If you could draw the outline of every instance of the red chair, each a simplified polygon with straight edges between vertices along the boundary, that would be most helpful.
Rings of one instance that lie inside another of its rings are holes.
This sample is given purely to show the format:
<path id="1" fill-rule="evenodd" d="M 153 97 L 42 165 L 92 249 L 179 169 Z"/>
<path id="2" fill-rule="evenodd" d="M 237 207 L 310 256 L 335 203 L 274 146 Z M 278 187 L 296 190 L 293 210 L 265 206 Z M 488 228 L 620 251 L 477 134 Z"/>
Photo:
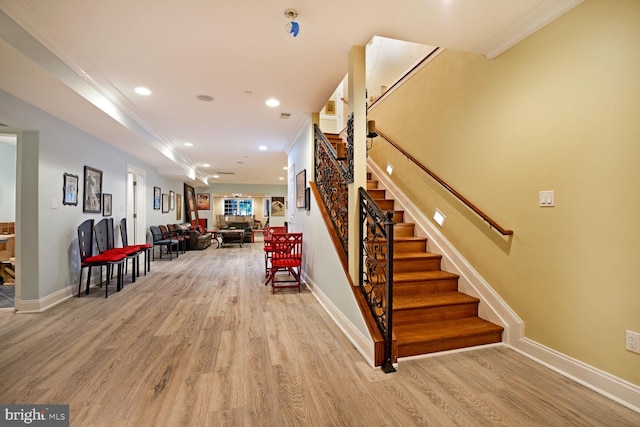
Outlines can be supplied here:
<path id="1" fill-rule="evenodd" d="M 78 295 L 80 298 L 82 279 L 82 272 L 85 267 L 88 267 L 86 287 L 86 294 L 89 294 L 90 283 L 92 267 L 100 267 L 100 283 L 102 283 L 102 267 L 107 266 L 107 274 L 105 290 L 105 297 L 108 298 L 109 278 L 109 269 L 114 266 L 118 267 L 117 281 L 116 288 L 118 292 L 121 289 L 123 281 L 123 268 L 126 257 L 123 253 L 110 253 L 93 255 L 94 237 L 94 220 L 90 219 L 83 222 L 77 229 L 80 257 L 81 260 L 80 269 Z"/>
<path id="2" fill-rule="evenodd" d="M 273 293 L 278 288 L 297 288 L 300 293 L 302 257 L 302 233 L 276 233 L 272 235 L 271 246 L 272 246 L 271 257 L 271 265 L 265 286 L 271 283 Z M 276 276 L 281 271 L 287 272 L 287 278 L 278 280 Z"/>
<path id="3" fill-rule="evenodd" d="M 269 274 L 269 262 L 271 258 L 272 250 L 271 242 L 272 238 L 275 233 L 287 233 L 287 228 L 283 226 L 273 226 L 275 227 L 266 226 L 263 232 L 265 264 L 265 278 L 268 278 Z"/>
<path id="4" fill-rule="evenodd" d="M 96 241 L 96 245 L 100 254 L 118 253 L 125 255 L 125 273 L 127 270 L 127 262 L 130 258 L 132 261 L 131 281 L 135 282 L 138 271 L 139 249 L 131 246 L 120 248 L 115 248 L 114 241 L 114 235 L 113 222 L 112 218 L 104 218 L 95 225 L 94 230 Z M 122 286 L 125 284 L 122 281 Z"/>
<path id="5" fill-rule="evenodd" d="M 146 276 L 147 271 L 151 272 L 151 260 L 150 256 L 152 249 L 152 244 L 148 243 L 141 244 L 131 245 L 137 247 L 140 252 L 145 254 L 144 273 Z M 128 238 L 126 222 L 126 218 L 122 218 L 120 222 L 120 230 L 121 240 L 124 247 L 128 247 Z"/>

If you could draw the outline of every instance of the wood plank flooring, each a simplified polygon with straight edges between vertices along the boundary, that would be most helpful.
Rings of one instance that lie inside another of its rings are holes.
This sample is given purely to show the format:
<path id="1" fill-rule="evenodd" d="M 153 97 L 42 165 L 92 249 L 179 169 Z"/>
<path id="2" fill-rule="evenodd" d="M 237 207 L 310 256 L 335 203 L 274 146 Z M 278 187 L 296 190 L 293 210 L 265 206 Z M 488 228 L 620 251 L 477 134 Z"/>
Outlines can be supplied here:
<path id="1" fill-rule="evenodd" d="M 70 404 L 71 426 L 392 426 L 640 426 L 640 415 L 547 369 L 506 348 L 495 347 L 402 362 L 394 375 L 370 368 L 305 287 L 301 294 L 294 290 L 281 290 L 274 294 L 264 284 L 262 242 L 235 247 L 189 252 L 170 262 L 166 257 L 153 263 L 151 273 L 105 299 L 103 289 L 94 288 L 89 296 L 76 297 L 41 314 L 18 314 L 0 311 L 0 403 Z"/>

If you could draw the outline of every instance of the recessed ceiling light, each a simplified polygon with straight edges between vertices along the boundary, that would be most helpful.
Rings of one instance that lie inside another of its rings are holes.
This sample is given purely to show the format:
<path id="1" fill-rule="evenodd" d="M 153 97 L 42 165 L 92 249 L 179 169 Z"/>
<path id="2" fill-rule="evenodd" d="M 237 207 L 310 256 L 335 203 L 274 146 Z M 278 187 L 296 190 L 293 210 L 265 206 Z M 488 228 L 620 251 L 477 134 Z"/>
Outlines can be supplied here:
<path id="1" fill-rule="evenodd" d="M 267 147 L 263 145 L 262 145 L 258 147 L 260 149 L 258 150 L 265 151 L 267 150 Z"/>
<path id="2" fill-rule="evenodd" d="M 245 89 L 244 94 L 249 96 L 253 94 L 253 92 L 249 90 L 246 90 Z"/>
<path id="3" fill-rule="evenodd" d="M 205 162 L 202 166 L 206 168 L 211 166 L 209 165 L 211 164 L 206 163 Z"/>
<path id="4" fill-rule="evenodd" d="M 151 92 L 148 88 L 144 87 L 136 87 L 134 90 L 137 94 L 145 96 L 149 96 L 151 93 Z"/>
<path id="5" fill-rule="evenodd" d="M 214 99 L 215 98 L 209 95 L 208 95 L 200 94 L 202 95 L 197 95 L 197 99 L 204 102 L 212 102 Z"/>
<path id="6" fill-rule="evenodd" d="M 271 98 L 266 101 L 266 105 L 270 107 L 276 107 L 280 105 L 280 101 L 274 98 Z"/>
<path id="7" fill-rule="evenodd" d="M 188 147 L 192 147 L 193 145 L 193 143 L 187 142 L 186 143 L 185 141 L 184 146 Z"/>
<path id="8" fill-rule="evenodd" d="M 284 180 L 284 177 L 279 177 L 279 180 Z"/>
<path id="9" fill-rule="evenodd" d="M 289 167 L 285 166 L 281 169 L 286 170 L 288 170 L 288 168 Z"/>
<path id="10" fill-rule="evenodd" d="M 213 175 L 214 180 L 215 179 L 218 179 L 219 177 L 219 175 Z"/>

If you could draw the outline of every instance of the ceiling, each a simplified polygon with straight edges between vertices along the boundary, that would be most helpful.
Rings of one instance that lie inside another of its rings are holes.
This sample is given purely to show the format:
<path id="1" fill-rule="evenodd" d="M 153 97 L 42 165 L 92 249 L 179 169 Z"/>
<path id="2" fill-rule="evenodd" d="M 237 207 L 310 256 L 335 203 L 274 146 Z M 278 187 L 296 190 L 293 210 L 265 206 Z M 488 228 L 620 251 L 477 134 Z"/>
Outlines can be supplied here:
<path id="1" fill-rule="evenodd" d="M 192 0 L 182 2 L 163 0 L 113 0 L 97 2 L 82 0 L 0 0 L 0 89 L 18 97 L 152 165 L 162 175 L 204 186 L 218 183 L 283 184 L 286 176 L 287 152 L 309 120 L 309 113 L 320 111 L 347 73 L 347 56 L 353 45 L 367 46 L 374 36 L 495 56 L 581 2 L 577 0 L 384 0 L 323 0 L 242 1 Z M 401 52 L 399 44 L 388 42 L 368 45 L 368 84 L 375 88 L 394 84 L 398 71 L 404 73 L 415 59 Z M 287 7 L 297 9 L 300 34 L 294 38 L 285 33 Z M 140 85 L 152 90 L 150 96 L 140 96 L 133 91 Z M 264 104 L 268 98 L 279 98 L 281 104 L 273 109 Z M 6 123 L 15 128 L 29 128 L 29 123 Z M 201 101 L 199 95 L 211 97 L 212 101 Z M 280 117 L 282 113 L 291 114 L 287 120 Z"/>

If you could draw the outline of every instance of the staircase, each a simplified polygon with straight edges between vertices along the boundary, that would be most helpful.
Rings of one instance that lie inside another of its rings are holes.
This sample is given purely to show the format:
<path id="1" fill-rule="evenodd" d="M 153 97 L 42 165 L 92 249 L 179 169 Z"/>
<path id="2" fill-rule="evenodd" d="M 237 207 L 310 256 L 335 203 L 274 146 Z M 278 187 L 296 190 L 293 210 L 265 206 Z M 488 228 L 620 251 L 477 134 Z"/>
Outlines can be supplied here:
<path id="1" fill-rule="evenodd" d="M 378 183 L 368 174 L 367 191 L 383 212 L 390 210 L 394 210 L 394 255 L 393 330 L 398 346 L 398 357 L 403 357 L 500 342 L 503 328 L 478 317 L 478 299 L 458 291 L 458 275 L 441 270 L 441 255 L 427 252 L 427 238 L 415 236 L 414 230 L 415 224 L 404 222 L 404 211 L 395 209 L 395 200 L 386 198 L 386 190 L 378 188 Z"/>
<path id="2" fill-rule="evenodd" d="M 458 291 L 458 275 L 441 270 L 441 255 L 427 252 L 427 238 L 415 236 L 415 224 L 404 221 L 404 211 L 397 209 L 395 200 L 386 198 L 386 190 L 378 188 L 378 182 L 371 179 L 371 174 L 367 173 L 367 192 L 383 212 L 394 210 L 394 259 L 393 330 L 397 343 L 398 357 L 404 357 L 501 342 L 503 328 L 478 317 L 478 299 Z M 346 143 L 339 134 L 324 133 L 336 151 L 337 158 L 344 161 L 346 157 Z"/>

